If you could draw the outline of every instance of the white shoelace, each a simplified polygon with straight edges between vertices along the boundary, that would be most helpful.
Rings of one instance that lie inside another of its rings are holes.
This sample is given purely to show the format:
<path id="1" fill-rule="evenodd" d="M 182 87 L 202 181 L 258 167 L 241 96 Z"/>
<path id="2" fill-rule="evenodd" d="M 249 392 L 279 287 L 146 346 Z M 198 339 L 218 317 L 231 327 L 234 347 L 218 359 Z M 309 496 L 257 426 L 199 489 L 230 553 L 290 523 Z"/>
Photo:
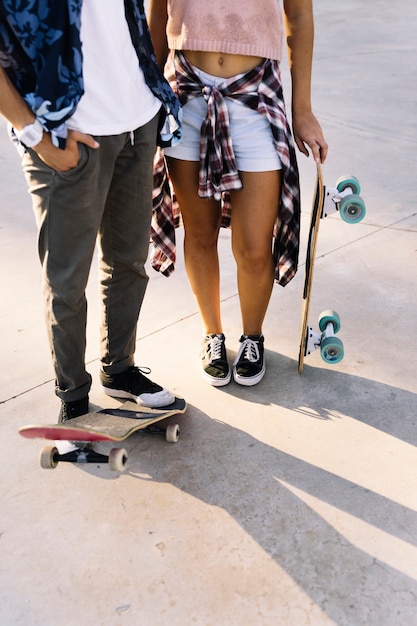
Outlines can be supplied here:
<path id="1" fill-rule="evenodd" d="M 234 365 L 236 365 L 243 354 L 243 358 L 250 362 L 256 362 L 259 360 L 260 356 L 259 350 L 258 343 L 247 337 L 242 343 L 238 353 L 234 362 Z"/>
<path id="2" fill-rule="evenodd" d="M 217 336 L 212 337 L 207 341 L 206 352 L 209 359 L 210 363 L 214 361 L 218 360 L 222 358 L 222 351 L 223 339 Z"/>

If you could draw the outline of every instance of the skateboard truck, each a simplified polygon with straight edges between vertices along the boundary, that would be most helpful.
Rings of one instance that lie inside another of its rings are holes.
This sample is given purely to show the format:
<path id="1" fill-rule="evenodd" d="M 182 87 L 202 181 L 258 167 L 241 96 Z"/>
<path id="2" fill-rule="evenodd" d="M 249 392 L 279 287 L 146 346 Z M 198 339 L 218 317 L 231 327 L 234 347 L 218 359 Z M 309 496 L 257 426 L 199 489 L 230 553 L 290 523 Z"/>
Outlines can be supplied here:
<path id="1" fill-rule="evenodd" d="M 327 363 L 337 363 L 343 359 L 344 353 L 343 343 L 339 338 L 335 337 L 336 333 L 340 330 L 341 325 L 339 316 L 336 311 L 328 310 L 321 313 L 318 321 L 321 334 L 317 333 L 309 326 L 307 326 L 307 332 L 304 356 L 307 356 L 317 349 L 320 349 L 321 356 Z"/>
<path id="2" fill-rule="evenodd" d="M 338 211 L 345 222 L 353 224 L 360 222 L 365 217 L 366 209 L 364 201 L 360 196 L 360 185 L 358 179 L 353 176 L 343 176 L 338 179 L 335 188 L 324 186 L 324 199 L 321 217 L 322 219 Z"/>
<path id="3" fill-rule="evenodd" d="M 122 472 L 125 468 L 128 457 L 126 450 L 122 448 L 112 448 L 108 456 L 97 452 L 89 446 L 81 447 L 76 447 L 71 443 L 71 449 L 61 452 L 57 446 L 46 446 L 41 450 L 40 462 L 42 469 L 53 469 L 57 467 L 58 463 L 63 462 L 67 462 L 81 464 L 96 463 L 100 464 L 107 463 L 111 471 Z"/>

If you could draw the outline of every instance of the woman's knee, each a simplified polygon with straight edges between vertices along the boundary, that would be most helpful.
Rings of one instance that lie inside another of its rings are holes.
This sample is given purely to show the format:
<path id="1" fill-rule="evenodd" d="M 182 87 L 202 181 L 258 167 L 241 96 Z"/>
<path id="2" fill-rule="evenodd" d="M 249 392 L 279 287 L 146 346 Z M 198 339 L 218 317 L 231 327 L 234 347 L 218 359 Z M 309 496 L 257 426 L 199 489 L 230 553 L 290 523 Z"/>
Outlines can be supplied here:
<path id="1" fill-rule="evenodd" d="M 258 247 L 252 246 L 248 246 L 246 247 L 234 247 L 233 250 L 234 257 L 238 268 L 247 272 L 260 274 L 267 269 L 269 271 L 272 260 L 272 252 L 271 248 L 263 246 Z"/>
<path id="2" fill-rule="evenodd" d="M 195 220 L 184 220 L 185 244 L 191 246 L 201 249 L 211 248 L 218 245 L 217 244 L 220 228 L 220 219 L 211 219 L 207 220 L 203 220 L 199 222 Z"/>

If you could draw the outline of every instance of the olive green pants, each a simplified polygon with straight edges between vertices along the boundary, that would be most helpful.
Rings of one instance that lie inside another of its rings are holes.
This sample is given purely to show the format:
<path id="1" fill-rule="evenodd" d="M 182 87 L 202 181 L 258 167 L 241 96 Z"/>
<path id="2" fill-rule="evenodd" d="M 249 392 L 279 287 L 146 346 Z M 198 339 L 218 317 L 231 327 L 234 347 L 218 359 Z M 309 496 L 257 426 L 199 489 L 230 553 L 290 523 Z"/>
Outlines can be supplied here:
<path id="1" fill-rule="evenodd" d="M 56 172 L 41 161 L 32 149 L 23 155 L 23 167 L 31 195 L 39 232 L 38 246 L 43 272 L 43 287 L 46 322 L 56 379 L 56 393 L 62 400 L 71 401 L 86 397 L 91 386 L 91 378 L 85 366 L 87 303 L 85 292 L 96 244 L 99 250 L 99 269 L 101 310 L 100 357 L 103 369 L 111 374 L 122 371 L 134 363 L 137 323 L 148 280 L 145 268 L 149 247 L 150 224 L 152 208 L 153 160 L 155 150 L 157 127 L 157 117 L 133 133 L 124 133 L 120 135 L 96 137 L 101 146 L 95 150 L 79 143 L 80 159 L 76 167 L 64 173 Z"/>

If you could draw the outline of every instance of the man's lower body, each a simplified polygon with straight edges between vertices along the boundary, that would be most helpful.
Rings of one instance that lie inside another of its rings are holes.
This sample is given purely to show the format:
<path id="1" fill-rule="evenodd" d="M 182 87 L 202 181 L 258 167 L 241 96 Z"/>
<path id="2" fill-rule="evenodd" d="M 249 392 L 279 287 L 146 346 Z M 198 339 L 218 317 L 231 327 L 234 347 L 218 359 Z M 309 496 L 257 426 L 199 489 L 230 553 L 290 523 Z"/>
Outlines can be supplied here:
<path id="1" fill-rule="evenodd" d="M 133 132 L 114 136 L 97 137 L 101 147 L 95 150 L 79 143 L 80 159 L 76 167 L 64 173 L 54 171 L 42 162 L 34 151 L 30 151 L 23 156 L 23 167 L 31 195 L 39 231 L 38 248 L 43 271 L 43 283 L 46 322 L 56 379 L 56 394 L 62 400 L 61 421 L 88 411 L 88 395 L 91 385 L 91 377 L 85 367 L 87 304 L 85 293 L 96 243 L 99 249 L 101 313 L 100 357 L 102 366 L 101 381 L 105 392 L 116 397 L 127 397 L 149 406 L 167 405 L 174 400 L 174 395 L 148 380 L 134 365 L 137 323 L 148 280 L 145 267 L 149 246 L 149 235 L 152 203 L 153 163 L 157 123 L 157 118 Z"/>

